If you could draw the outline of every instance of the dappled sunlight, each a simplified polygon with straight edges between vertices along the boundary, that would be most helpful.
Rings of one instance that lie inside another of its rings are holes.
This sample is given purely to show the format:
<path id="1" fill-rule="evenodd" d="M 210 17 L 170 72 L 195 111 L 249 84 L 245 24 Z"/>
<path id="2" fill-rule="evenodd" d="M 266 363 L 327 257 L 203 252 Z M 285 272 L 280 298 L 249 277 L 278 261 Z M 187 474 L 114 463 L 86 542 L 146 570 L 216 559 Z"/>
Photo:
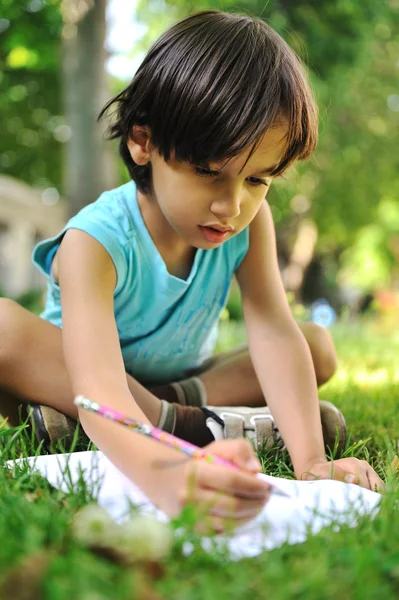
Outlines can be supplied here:
<path id="1" fill-rule="evenodd" d="M 362 389 L 373 388 L 388 388 L 395 385 L 399 382 L 399 368 L 393 369 L 383 367 L 373 368 L 358 367 L 358 368 L 352 366 L 349 368 L 344 366 L 339 368 L 328 387 L 336 389 L 342 389 L 353 385 Z"/>
<path id="2" fill-rule="evenodd" d="M 381 368 L 373 371 L 369 371 L 365 369 L 362 369 L 354 372 L 353 377 L 354 381 L 361 387 L 379 386 L 386 385 L 389 380 L 388 370 L 385 368 Z"/>

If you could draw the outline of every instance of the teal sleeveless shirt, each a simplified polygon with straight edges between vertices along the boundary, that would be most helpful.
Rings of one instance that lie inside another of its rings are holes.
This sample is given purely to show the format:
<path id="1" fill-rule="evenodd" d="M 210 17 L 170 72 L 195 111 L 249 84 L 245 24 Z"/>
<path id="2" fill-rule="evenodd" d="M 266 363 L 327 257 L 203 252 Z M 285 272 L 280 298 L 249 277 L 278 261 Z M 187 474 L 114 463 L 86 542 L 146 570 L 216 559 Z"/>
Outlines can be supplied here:
<path id="1" fill-rule="evenodd" d="M 184 280 L 170 274 L 144 223 L 138 203 L 135 182 L 130 182 L 116 189 L 103 193 L 97 201 L 85 207 L 76 215 L 70 219 L 66 226 L 57 236 L 41 242 L 34 248 L 33 261 L 48 278 L 46 305 L 41 317 L 62 328 L 62 312 L 59 287 L 51 275 L 52 260 L 66 230 L 73 228 L 86 232 L 102 244 L 112 259 L 116 269 L 117 281 L 114 293 L 114 312 L 126 371 L 145 385 L 164 383 L 184 378 L 188 371 L 200 366 L 212 353 L 216 342 L 219 317 L 226 303 L 233 276 L 248 250 L 249 240 L 248 227 L 215 249 L 197 249 L 189 277 Z"/>

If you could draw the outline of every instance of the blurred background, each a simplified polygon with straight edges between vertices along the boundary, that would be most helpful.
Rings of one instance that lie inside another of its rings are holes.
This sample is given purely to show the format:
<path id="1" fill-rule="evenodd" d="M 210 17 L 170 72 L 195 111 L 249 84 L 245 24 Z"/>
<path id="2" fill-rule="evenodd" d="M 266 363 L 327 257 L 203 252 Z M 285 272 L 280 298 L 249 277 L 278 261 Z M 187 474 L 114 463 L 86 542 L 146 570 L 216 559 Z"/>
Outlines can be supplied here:
<path id="1" fill-rule="evenodd" d="M 367 314 L 377 318 L 399 314 L 399 0 L 223 0 L 107 0 L 0 0 L 0 295 L 16 298 L 31 310 L 40 310 L 45 280 L 31 265 L 31 250 L 38 240 L 55 234 L 72 214 L 98 197 L 101 192 L 127 181 L 128 175 L 113 143 L 103 141 L 104 126 L 96 123 L 96 115 L 107 99 L 128 84 L 149 46 L 167 26 L 190 12 L 212 8 L 258 16 L 272 25 L 305 60 L 320 108 L 320 142 L 315 156 L 275 182 L 268 197 L 276 223 L 280 268 L 295 316 L 329 326 L 336 320 L 356 320 Z M 241 312 L 239 293 L 234 287 L 224 319 L 240 320 Z"/>

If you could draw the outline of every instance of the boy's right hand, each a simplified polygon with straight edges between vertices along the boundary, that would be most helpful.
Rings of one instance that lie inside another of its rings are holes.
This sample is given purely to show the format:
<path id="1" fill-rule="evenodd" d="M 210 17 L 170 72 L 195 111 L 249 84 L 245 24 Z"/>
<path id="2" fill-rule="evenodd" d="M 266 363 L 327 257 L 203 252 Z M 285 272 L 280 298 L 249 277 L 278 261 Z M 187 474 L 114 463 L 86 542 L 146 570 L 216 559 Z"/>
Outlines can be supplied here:
<path id="1" fill-rule="evenodd" d="M 263 480 L 255 476 L 262 468 L 248 440 L 237 439 L 213 442 L 206 447 L 208 452 L 234 463 L 240 468 L 236 469 L 211 464 L 199 459 L 177 458 L 175 462 L 157 461 L 154 470 L 162 486 L 157 499 L 158 506 L 172 517 L 178 515 L 185 506 L 189 504 L 195 507 L 200 517 L 198 529 L 202 532 L 221 532 L 228 528 L 236 527 L 255 518 L 264 506 L 270 496 L 270 486 Z"/>

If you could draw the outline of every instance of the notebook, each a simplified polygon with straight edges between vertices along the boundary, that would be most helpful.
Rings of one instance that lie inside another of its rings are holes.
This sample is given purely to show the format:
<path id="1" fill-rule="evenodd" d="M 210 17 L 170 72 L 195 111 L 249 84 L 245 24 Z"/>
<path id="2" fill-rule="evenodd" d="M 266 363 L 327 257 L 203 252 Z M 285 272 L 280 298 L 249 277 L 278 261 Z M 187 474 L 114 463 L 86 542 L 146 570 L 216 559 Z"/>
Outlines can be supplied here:
<path id="1" fill-rule="evenodd" d="M 261 513 L 251 522 L 236 529 L 234 534 L 212 538 L 203 538 L 201 543 L 206 550 L 213 548 L 215 543 L 224 547 L 228 552 L 232 560 L 255 556 L 266 550 L 271 550 L 285 543 L 294 544 L 304 542 L 308 536 L 318 533 L 322 528 L 332 525 L 338 536 L 341 523 L 355 527 L 360 516 L 368 515 L 373 519 L 379 510 L 380 494 L 365 489 L 358 486 L 330 480 L 323 480 L 307 482 L 290 480 L 264 475 L 259 475 L 290 494 L 290 498 L 272 495 Z M 23 459 L 14 462 L 27 461 L 32 469 L 39 471 L 53 486 L 67 493 L 84 483 L 94 495 L 98 503 L 105 508 L 117 522 L 121 522 L 128 517 L 131 505 L 139 506 L 143 512 L 155 514 L 160 520 L 167 520 L 167 516 L 151 504 L 143 492 L 114 467 L 112 463 L 99 451 L 88 451 L 79 453 L 42 456 Z M 184 551 L 189 552 L 193 549 L 187 544 Z"/>

